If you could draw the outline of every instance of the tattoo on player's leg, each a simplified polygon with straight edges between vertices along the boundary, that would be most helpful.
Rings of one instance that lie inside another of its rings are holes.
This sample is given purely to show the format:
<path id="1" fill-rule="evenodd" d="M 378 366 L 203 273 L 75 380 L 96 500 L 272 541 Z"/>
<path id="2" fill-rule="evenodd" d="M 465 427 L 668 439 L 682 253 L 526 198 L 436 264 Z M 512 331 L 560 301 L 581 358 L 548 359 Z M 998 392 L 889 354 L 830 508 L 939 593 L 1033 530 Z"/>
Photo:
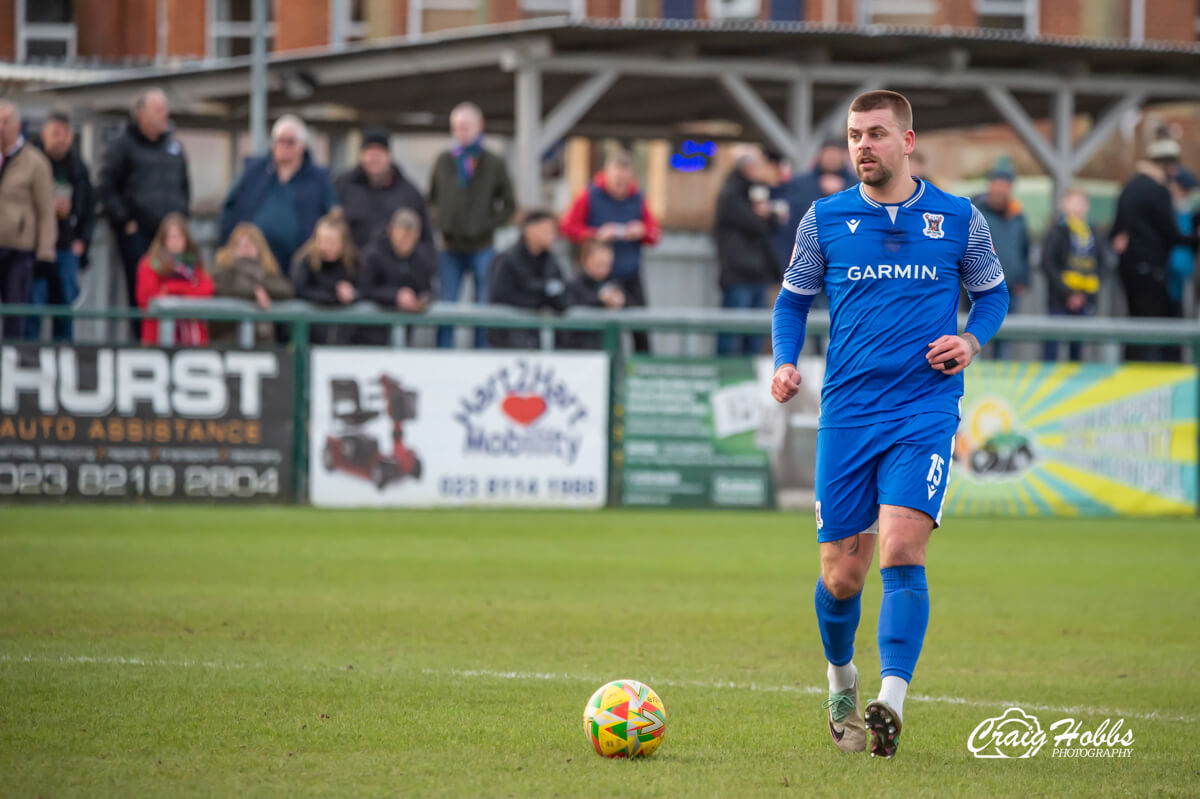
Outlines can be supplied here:
<path id="1" fill-rule="evenodd" d="M 917 521 L 921 521 L 927 518 L 925 515 L 908 509 L 898 508 L 889 508 L 886 512 L 887 516 L 891 518 L 900 518 Z"/>

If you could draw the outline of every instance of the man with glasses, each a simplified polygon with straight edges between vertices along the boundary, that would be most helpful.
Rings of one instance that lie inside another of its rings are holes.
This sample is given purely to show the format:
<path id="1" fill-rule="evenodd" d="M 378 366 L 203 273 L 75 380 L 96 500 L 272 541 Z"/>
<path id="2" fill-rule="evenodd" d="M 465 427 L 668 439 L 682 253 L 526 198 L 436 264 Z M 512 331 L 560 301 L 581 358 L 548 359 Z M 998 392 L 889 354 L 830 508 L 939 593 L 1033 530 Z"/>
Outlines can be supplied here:
<path id="1" fill-rule="evenodd" d="M 318 220 L 338 203 L 327 169 L 314 163 L 309 148 L 309 132 L 300 118 L 290 115 L 281 116 L 272 129 L 270 154 L 247 159 L 244 171 L 230 190 L 221 212 L 221 241 L 227 240 L 234 227 L 241 222 L 251 222 L 261 230 L 281 269 L 288 273 L 294 254 L 312 234 Z"/>

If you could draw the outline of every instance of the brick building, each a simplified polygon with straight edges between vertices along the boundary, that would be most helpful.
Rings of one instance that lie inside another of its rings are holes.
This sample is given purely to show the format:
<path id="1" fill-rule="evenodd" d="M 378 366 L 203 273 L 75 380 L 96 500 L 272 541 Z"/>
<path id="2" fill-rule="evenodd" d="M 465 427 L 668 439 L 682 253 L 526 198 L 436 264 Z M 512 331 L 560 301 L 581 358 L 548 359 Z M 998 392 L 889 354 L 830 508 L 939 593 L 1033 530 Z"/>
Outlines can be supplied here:
<path id="1" fill-rule="evenodd" d="M 650 18 L 699 20 L 750 19 L 849 24 L 899 24 L 921 26 L 1019 30 L 1034 35 L 1141 40 L 1196 41 L 1200 0 L 881 0 L 268 0 L 270 48 L 277 51 L 332 46 L 356 40 L 419 35 L 448 29 L 550 16 L 635 19 Z M 128 63 L 215 58 L 249 53 L 252 0 L 0 0 L 0 61 L 83 61 Z"/>

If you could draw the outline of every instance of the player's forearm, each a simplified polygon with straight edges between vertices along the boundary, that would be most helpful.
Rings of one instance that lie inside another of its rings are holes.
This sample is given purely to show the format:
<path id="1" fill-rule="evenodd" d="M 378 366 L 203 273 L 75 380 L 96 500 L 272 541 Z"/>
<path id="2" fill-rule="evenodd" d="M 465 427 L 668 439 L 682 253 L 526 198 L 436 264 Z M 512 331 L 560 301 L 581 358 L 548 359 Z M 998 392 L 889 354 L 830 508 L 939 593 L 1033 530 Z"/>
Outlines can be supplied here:
<path id="1" fill-rule="evenodd" d="M 1002 281 L 999 285 L 982 292 L 969 292 L 972 303 L 968 318 L 964 337 L 969 336 L 968 343 L 974 340 L 974 346 L 980 348 L 990 340 L 999 329 L 1007 313 L 1009 305 L 1009 295 L 1005 285 Z"/>
<path id="2" fill-rule="evenodd" d="M 802 348 L 806 335 L 807 316 L 813 302 L 814 295 L 799 294 L 785 288 L 780 291 L 773 308 L 772 327 L 772 347 L 776 369 L 785 364 L 794 364 Z"/>

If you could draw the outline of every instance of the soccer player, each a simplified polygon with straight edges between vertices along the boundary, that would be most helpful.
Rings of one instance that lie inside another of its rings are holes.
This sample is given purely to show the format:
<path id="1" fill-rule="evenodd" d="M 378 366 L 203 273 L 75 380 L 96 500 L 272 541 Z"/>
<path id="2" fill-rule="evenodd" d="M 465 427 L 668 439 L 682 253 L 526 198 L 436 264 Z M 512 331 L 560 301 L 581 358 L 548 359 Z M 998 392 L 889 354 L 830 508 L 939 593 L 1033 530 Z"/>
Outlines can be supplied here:
<path id="1" fill-rule="evenodd" d="M 922 647 L 930 614 L 925 569 L 926 549 L 932 530 L 939 525 L 963 391 L 963 372 L 999 328 L 1008 309 L 1008 294 L 985 220 L 967 199 L 953 196 L 910 174 L 909 156 L 915 147 L 911 107 L 904 95 L 874 90 L 857 97 L 850 106 L 847 129 L 849 151 L 861 184 L 815 202 L 799 224 L 792 258 L 773 312 L 774 398 L 783 403 L 797 394 L 801 379 L 794 365 L 805 337 L 806 319 L 814 295 L 823 289 L 829 297 L 831 323 L 816 453 L 816 519 L 822 569 L 815 590 L 816 616 L 829 669 L 828 726 L 837 747 L 845 751 L 863 751 L 869 747 L 872 756 L 893 757 L 900 736 L 905 694 Z M 860 707 L 858 671 L 852 660 L 862 590 L 878 541 L 883 592 L 878 629 L 882 684 L 878 698 Z M 956 334 L 960 281 L 973 301 L 964 334 Z"/>

